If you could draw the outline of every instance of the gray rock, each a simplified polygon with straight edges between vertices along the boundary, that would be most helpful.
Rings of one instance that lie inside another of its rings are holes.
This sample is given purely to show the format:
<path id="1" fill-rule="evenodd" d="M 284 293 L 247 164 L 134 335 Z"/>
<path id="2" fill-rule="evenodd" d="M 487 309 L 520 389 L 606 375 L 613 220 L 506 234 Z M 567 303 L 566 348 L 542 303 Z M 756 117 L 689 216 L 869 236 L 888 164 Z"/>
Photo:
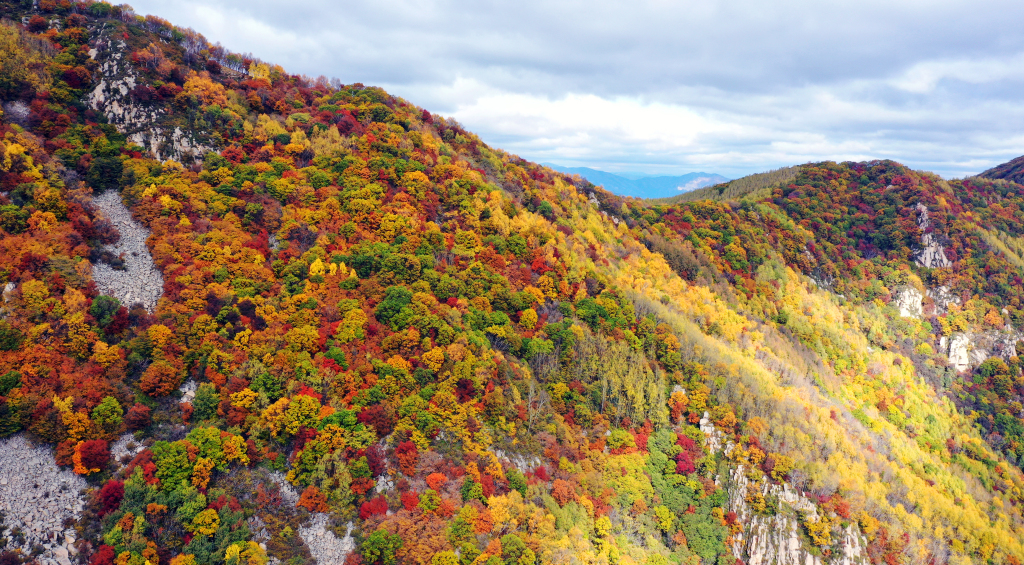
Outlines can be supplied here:
<path id="1" fill-rule="evenodd" d="M 349 522 L 347 526 L 347 531 L 344 537 L 338 538 L 336 534 L 328 528 L 328 514 L 322 513 L 315 513 L 311 519 L 309 525 L 299 527 L 299 534 L 308 546 L 313 557 L 319 564 L 329 564 L 343 562 L 348 554 L 355 550 L 355 544 L 352 535 L 353 524 Z"/>
<path id="2" fill-rule="evenodd" d="M 24 543 L 20 546 L 8 537 L 11 549 L 18 549 L 27 552 L 36 544 L 42 545 L 46 550 L 40 557 L 39 562 L 70 563 L 67 550 L 56 541 L 73 539 L 73 530 L 64 531 L 63 524 L 65 520 L 78 520 L 83 506 L 81 492 L 87 485 L 83 478 L 66 469 L 61 469 L 55 464 L 52 449 L 31 444 L 22 434 L 0 440 L 0 501 L 0 511 L 5 515 L 5 526 L 9 529 L 20 528 L 26 537 Z"/>
<path id="3" fill-rule="evenodd" d="M 944 252 L 944 248 L 933 234 L 927 230 L 930 226 L 927 207 L 921 203 L 917 203 L 918 219 L 918 225 L 923 233 L 921 240 L 922 249 L 916 255 L 915 260 L 920 265 L 929 268 L 948 268 L 952 266 L 952 261 L 950 261 Z"/>
<path id="4" fill-rule="evenodd" d="M 923 297 L 921 293 L 917 288 L 911 287 L 905 287 L 898 290 L 894 302 L 902 317 L 907 317 L 920 318 L 923 313 Z"/>
<path id="5" fill-rule="evenodd" d="M 103 247 L 114 255 L 124 257 L 124 271 L 115 270 L 106 264 L 94 264 L 92 271 L 93 277 L 101 293 L 117 298 L 122 304 L 129 306 L 137 302 L 142 304 L 149 312 L 153 312 L 163 291 L 163 275 L 157 268 L 146 244 L 150 232 L 134 219 L 116 191 L 108 191 L 92 199 L 94 203 L 103 215 L 120 231 L 121 238 L 116 244 Z"/>
<path id="6" fill-rule="evenodd" d="M 120 132 L 126 134 L 130 142 L 148 148 L 154 159 L 184 161 L 201 157 L 214 148 L 199 143 L 189 134 L 176 127 L 172 131 L 160 126 L 161 119 L 165 114 L 163 109 L 144 104 L 136 100 L 131 93 L 142 81 L 141 76 L 127 59 L 129 48 L 122 39 L 109 38 L 98 40 L 88 54 L 100 63 L 97 74 L 98 84 L 87 96 L 86 101 L 91 108 L 104 114 L 109 122 L 117 127 Z"/>
<path id="7" fill-rule="evenodd" d="M 948 309 L 951 304 L 960 304 L 961 300 L 958 296 L 954 294 L 948 286 L 940 286 L 926 289 L 926 295 L 933 300 L 936 315 L 942 315 L 947 313 Z"/>

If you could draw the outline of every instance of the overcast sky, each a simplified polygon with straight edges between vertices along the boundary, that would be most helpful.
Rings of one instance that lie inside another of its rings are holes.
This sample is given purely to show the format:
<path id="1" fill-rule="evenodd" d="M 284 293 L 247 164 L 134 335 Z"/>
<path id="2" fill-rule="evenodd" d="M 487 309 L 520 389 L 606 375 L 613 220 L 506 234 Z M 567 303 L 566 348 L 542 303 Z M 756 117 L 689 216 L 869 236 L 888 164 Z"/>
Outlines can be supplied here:
<path id="1" fill-rule="evenodd" d="M 627 1 L 577 0 L 365 0 L 288 2 L 264 0 L 130 0 L 138 13 L 159 15 L 182 27 L 191 27 L 236 52 L 248 52 L 293 72 L 377 85 L 435 113 L 454 117 L 488 143 L 534 161 L 608 170 L 675 174 L 701 170 L 733 177 L 809 161 L 889 158 L 951 178 L 974 174 L 1024 153 L 1024 5 L 1018 0 L 727 0 L 633 0 Z"/>

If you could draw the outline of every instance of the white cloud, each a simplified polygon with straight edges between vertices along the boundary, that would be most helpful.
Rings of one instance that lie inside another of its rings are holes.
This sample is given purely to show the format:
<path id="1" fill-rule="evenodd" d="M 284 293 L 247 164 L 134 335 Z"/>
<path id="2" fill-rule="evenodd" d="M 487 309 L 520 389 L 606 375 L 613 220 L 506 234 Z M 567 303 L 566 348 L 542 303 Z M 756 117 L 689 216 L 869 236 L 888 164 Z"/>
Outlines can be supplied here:
<path id="1" fill-rule="evenodd" d="M 890 158 L 947 175 L 973 173 L 1023 153 L 1024 111 L 1017 100 L 1024 83 L 1024 6 L 1012 0 L 844 0 L 825 3 L 814 0 L 690 0 L 582 1 L 521 0 L 515 4 L 464 0 L 312 0 L 299 4 L 260 0 L 184 0 L 174 3 L 135 0 L 135 8 L 199 30 L 211 40 L 283 65 L 291 71 L 377 85 L 432 111 L 456 117 L 486 141 L 531 159 L 608 168 L 676 172 L 699 168 L 732 176 L 812 160 Z"/>
<path id="2" fill-rule="evenodd" d="M 982 84 L 1010 80 L 1017 82 L 1024 81 L 1024 53 L 1018 53 L 1008 57 L 942 60 L 930 60 L 915 64 L 893 81 L 894 86 L 909 92 L 920 93 L 928 93 L 934 91 L 940 82 L 944 80 L 958 81 L 973 84 Z"/>

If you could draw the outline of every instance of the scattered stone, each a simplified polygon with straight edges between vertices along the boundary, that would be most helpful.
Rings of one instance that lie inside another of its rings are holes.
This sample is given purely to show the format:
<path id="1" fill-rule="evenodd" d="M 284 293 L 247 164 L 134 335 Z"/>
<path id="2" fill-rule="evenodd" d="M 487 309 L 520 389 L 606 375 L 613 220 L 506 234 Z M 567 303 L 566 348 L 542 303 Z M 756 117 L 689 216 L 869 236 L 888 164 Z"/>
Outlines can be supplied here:
<path id="1" fill-rule="evenodd" d="M 136 303 L 141 303 L 149 312 L 153 312 L 163 291 L 163 276 L 157 268 L 145 243 L 150 233 L 145 227 L 136 222 L 116 191 L 108 191 L 92 199 L 100 211 L 120 232 L 120 240 L 114 245 L 103 246 L 106 250 L 117 256 L 123 257 L 124 271 L 119 271 L 106 264 L 98 263 L 93 265 L 92 274 L 99 290 L 103 294 L 117 298 L 122 304 L 128 307 Z"/>
<path id="2" fill-rule="evenodd" d="M 4 526 L 7 531 L 0 531 L 0 537 L 7 537 L 9 549 L 19 549 L 28 554 L 34 545 L 41 545 L 45 550 L 39 557 L 38 561 L 70 565 L 69 551 L 57 541 L 75 538 L 74 529 L 64 529 L 65 520 L 76 520 L 80 517 L 84 502 L 80 492 L 88 486 L 84 479 L 69 470 L 59 468 L 55 463 L 52 448 L 34 445 L 22 434 L 0 440 L 0 511 L 5 517 Z M 18 527 L 24 535 L 24 542 L 19 545 L 9 532 Z"/>
<path id="3" fill-rule="evenodd" d="M 111 459 L 120 465 L 122 461 L 130 462 L 134 457 L 144 449 L 144 445 L 136 441 L 134 435 L 130 433 L 126 433 L 110 445 L 110 449 Z"/>
<path id="4" fill-rule="evenodd" d="M 179 390 L 182 394 L 181 402 L 186 402 L 191 403 L 194 399 L 199 384 L 193 379 L 190 378 L 179 387 Z"/>
<path id="5" fill-rule="evenodd" d="M 299 534 L 307 545 L 313 558 L 320 564 L 326 564 L 343 563 L 349 553 L 355 550 L 355 544 L 352 534 L 353 524 L 349 521 L 345 537 L 340 538 L 328 527 L 329 515 L 325 513 L 316 513 L 312 517 L 308 526 L 299 527 Z"/>

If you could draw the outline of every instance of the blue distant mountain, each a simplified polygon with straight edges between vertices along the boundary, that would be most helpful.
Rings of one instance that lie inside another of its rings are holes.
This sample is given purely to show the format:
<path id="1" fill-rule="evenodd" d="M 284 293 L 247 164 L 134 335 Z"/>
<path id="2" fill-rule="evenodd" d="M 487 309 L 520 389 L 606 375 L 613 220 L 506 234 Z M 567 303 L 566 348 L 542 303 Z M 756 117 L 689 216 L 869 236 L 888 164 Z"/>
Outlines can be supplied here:
<path id="1" fill-rule="evenodd" d="M 607 190 L 618 195 L 645 198 L 666 198 L 707 186 L 731 180 L 721 175 L 701 172 L 696 172 L 675 176 L 651 176 L 631 173 L 615 174 L 586 167 L 564 167 L 548 163 L 543 164 L 565 174 L 578 174 L 595 185 L 603 186 Z"/>

